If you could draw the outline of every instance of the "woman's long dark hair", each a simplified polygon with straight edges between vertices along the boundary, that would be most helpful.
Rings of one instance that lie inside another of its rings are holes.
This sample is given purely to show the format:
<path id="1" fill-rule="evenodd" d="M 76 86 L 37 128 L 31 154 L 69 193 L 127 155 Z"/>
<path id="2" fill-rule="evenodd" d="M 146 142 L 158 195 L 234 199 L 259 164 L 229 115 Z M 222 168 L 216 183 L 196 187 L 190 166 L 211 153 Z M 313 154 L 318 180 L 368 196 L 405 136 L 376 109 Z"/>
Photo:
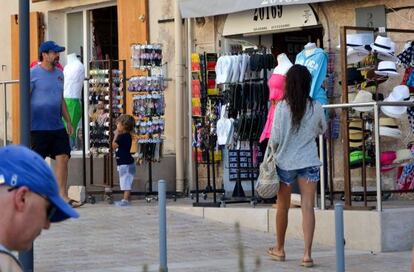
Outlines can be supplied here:
<path id="1" fill-rule="evenodd" d="M 293 131 L 297 132 L 298 131 L 303 117 L 306 111 L 308 102 L 312 105 L 310 96 L 309 98 L 312 79 L 312 77 L 310 73 L 306 67 L 301 65 L 293 65 L 286 74 L 285 94 L 284 98 L 289 106 L 292 114 L 292 124 Z"/>

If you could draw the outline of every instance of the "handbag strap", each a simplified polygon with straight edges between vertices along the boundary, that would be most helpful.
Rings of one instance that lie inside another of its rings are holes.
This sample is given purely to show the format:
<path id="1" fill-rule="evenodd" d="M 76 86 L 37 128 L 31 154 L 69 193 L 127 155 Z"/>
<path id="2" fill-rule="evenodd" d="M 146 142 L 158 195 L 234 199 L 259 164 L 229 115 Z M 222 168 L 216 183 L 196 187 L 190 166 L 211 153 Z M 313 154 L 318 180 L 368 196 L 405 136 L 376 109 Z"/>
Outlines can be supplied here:
<path id="1" fill-rule="evenodd" d="M 267 163 L 268 163 L 275 158 L 273 158 L 274 156 L 274 150 L 270 140 L 269 139 L 269 143 L 268 141 L 267 147 L 265 152 L 263 161 Z"/>

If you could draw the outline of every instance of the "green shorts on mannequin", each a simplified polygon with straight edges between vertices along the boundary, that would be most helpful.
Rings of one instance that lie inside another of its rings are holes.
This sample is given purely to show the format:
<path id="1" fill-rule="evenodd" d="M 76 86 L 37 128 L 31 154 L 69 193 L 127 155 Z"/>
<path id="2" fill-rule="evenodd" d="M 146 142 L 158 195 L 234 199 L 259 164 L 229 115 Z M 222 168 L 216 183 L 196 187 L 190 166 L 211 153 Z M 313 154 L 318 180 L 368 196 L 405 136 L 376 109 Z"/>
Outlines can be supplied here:
<path id="1" fill-rule="evenodd" d="M 70 135 L 71 140 L 75 140 L 75 139 L 77 135 L 77 130 L 78 124 L 81 118 L 81 104 L 80 99 L 74 98 L 66 98 L 63 100 L 65 100 L 70 118 L 72 123 L 73 131 L 72 135 Z M 66 129 L 66 123 L 64 120 L 65 127 Z"/>

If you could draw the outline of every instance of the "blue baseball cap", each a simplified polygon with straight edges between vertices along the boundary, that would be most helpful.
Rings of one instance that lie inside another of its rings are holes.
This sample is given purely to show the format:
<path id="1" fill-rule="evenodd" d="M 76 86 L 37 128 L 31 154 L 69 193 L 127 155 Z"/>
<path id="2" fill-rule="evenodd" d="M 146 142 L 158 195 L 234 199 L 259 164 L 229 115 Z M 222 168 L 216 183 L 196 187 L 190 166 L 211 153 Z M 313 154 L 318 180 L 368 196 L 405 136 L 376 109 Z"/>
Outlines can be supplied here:
<path id="1" fill-rule="evenodd" d="M 13 187 L 19 187 L 26 186 L 31 191 L 47 198 L 56 209 L 56 211 L 50 219 L 51 223 L 59 222 L 71 218 L 78 218 L 79 214 L 60 197 L 57 183 L 54 175 L 50 167 L 41 156 L 26 147 L 18 145 L 8 145 L 8 146 L 0 148 L 0 185 L 7 185 Z"/>
<path id="2" fill-rule="evenodd" d="M 41 44 L 39 49 L 39 53 L 47 53 L 50 51 L 57 52 L 61 52 L 65 51 L 65 47 L 59 46 L 56 42 L 52 41 L 46 41 Z"/>

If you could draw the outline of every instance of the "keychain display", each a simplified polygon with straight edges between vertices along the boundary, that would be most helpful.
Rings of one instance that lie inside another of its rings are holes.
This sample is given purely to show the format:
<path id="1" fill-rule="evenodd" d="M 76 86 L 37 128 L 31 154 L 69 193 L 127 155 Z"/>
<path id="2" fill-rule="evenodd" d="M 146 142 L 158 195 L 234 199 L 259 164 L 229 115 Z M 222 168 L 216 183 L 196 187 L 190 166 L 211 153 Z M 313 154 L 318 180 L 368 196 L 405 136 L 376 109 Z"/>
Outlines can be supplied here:
<path id="1" fill-rule="evenodd" d="M 158 66 L 158 67 L 162 65 L 162 44 L 132 44 L 131 47 L 131 59 L 132 67 L 138 69 L 150 69 L 151 67 Z"/>
<path id="2" fill-rule="evenodd" d="M 90 151 L 94 156 L 109 154 L 112 152 L 111 144 L 115 127 L 114 120 L 124 112 L 124 85 L 125 75 L 123 70 L 119 69 L 112 69 L 114 62 L 110 60 L 106 61 L 92 61 L 90 65 L 91 66 L 88 83 L 89 87 L 89 93 L 88 97 L 89 105 L 89 127 L 90 135 L 89 140 Z"/>

